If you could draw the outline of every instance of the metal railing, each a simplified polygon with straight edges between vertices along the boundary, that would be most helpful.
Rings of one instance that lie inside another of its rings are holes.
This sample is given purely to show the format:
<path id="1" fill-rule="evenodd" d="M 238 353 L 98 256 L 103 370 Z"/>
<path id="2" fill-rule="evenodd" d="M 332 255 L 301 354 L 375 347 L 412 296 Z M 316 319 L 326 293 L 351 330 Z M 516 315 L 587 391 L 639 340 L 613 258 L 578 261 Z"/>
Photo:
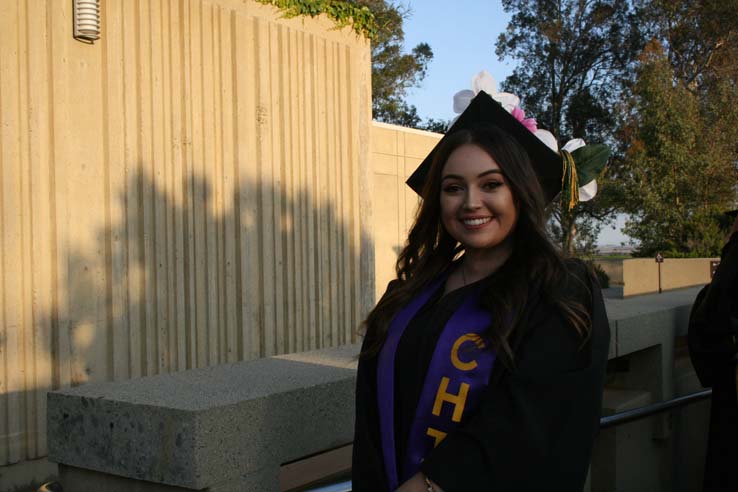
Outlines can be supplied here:
<path id="1" fill-rule="evenodd" d="M 708 389 L 698 392 L 671 399 L 666 401 L 640 407 L 600 418 L 600 429 L 605 429 L 627 423 L 690 404 L 707 399 L 712 393 L 712 389 Z M 316 488 L 310 489 L 304 492 L 352 492 L 352 481 L 345 481 L 337 483 L 323 486 Z"/>
<path id="2" fill-rule="evenodd" d="M 705 390 L 664 401 L 625 411 L 616 413 L 610 416 L 601 417 L 600 422 L 600 429 L 604 429 L 644 418 L 676 408 L 680 407 L 709 398 L 712 393 L 712 389 Z"/>
<path id="3" fill-rule="evenodd" d="M 338 483 L 324 486 L 306 491 L 307 492 L 352 492 L 352 481 L 345 481 Z"/>

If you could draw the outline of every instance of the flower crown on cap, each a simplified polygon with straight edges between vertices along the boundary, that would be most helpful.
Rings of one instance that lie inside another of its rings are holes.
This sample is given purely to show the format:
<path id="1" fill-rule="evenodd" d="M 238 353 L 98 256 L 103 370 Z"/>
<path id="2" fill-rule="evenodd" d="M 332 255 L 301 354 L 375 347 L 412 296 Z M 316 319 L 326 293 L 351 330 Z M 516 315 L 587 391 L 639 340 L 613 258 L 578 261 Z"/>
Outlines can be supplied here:
<path id="1" fill-rule="evenodd" d="M 520 99 L 516 95 L 505 92 L 498 92 L 496 81 L 488 71 L 484 70 L 472 77 L 472 90 L 467 89 L 457 92 L 453 98 L 453 110 L 459 115 L 464 112 L 474 98 L 482 91 L 488 94 L 519 122 L 549 148 L 561 156 L 563 169 L 561 200 L 562 204 L 567 203 L 569 211 L 579 202 L 589 201 L 596 196 L 598 189 L 596 179 L 604 168 L 609 157 L 609 149 L 604 145 L 586 145 L 583 139 L 579 138 L 570 140 L 559 150 L 557 140 L 551 132 L 537 127 L 537 121 L 533 118 L 526 118 L 525 112 L 519 107 Z M 449 129 L 459 117 L 456 116 L 449 125 Z"/>

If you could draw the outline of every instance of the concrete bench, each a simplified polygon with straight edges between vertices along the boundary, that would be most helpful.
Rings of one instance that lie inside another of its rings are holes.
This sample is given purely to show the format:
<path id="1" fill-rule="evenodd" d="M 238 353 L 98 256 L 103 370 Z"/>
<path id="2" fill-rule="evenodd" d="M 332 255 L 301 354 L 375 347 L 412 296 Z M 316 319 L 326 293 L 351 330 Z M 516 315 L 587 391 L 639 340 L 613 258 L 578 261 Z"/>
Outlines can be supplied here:
<path id="1" fill-rule="evenodd" d="M 104 490 L 108 492 L 206 490 L 215 492 L 276 491 L 280 464 L 350 443 L 353 437 L 355 368 L 358 345 L 342 348 L 256 360 L 114 383 L 92 384 L 48 393 L 49 459 L 60 464 L 60 480 L 67 490 L 77 492 Z"/>

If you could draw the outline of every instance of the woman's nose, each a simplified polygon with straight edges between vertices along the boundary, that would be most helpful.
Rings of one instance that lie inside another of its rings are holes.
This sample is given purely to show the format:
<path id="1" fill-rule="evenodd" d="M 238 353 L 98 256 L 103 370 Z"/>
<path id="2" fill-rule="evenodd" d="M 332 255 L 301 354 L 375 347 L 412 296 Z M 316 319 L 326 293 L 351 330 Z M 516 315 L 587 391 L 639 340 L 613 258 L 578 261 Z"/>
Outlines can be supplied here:
<path id="1" fill-rule="evenodd" d="M 467 209 L 476 209 L 481 206 L 479 194 L 473 187 L 469 187 L 465 195 L 464 207 Z"/>

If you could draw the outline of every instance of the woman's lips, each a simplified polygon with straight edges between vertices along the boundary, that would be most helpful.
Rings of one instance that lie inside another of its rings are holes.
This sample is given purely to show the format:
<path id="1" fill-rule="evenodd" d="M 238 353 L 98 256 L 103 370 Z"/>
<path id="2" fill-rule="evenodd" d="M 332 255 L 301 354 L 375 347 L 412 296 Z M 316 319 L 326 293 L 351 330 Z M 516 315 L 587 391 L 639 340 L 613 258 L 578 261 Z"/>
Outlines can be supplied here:
<path id="1" fill-rule="evenodd" d="M 487 225 L 492 219 L 492 217 L 479 217 L 481 218 L 460 219 L 465 228 L 470 229 L 478 229 L 483 227 Z"/>

